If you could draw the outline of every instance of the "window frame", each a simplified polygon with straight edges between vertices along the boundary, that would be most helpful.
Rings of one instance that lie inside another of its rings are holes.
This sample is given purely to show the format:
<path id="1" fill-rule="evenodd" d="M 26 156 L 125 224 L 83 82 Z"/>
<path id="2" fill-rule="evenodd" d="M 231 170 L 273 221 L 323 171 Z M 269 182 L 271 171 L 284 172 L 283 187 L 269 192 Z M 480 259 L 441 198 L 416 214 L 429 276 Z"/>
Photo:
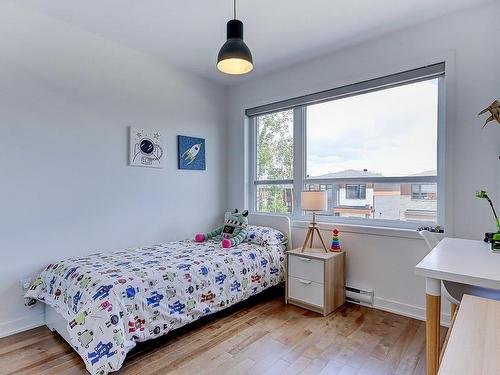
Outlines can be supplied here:
<path id="1" fill-rule="evenodd" d="M 295 190 L 294 179 L 258 179 L 257 172 L 258 134 L 258 125 L 257 116 L 248 117 L 250 130 L 249 137 L 249 166 L 250 186 L 248 203 L 249 211 L 253 213 L 265 214 L 268 212 L 257 211 L 257 196 L 258 185 L 292 185 L 292 214 L 282 214 L 285 215 L 292 216 L 297 204 Z M 292 133 L 294 141 L 294 147 L 293 176 L 296 177 L 295 162 L 296 157 L 295 138 L 296 134 L 295 119 L 295 110 L 290 108 L 282 110 L 264 113 L 260 115 L 260 116 L 275 112 L 282 112 L 288 110 L 293 110 L 292 120 L 293 124 Z M 269 212 L 267 214 L 281 214 L 279 213 Z"/>
<path id="2" fill-rule="evenodd" d="M 293 220 L 302 221 L 311 220 L 312 214 L 303 212 L 300 208 L 300 193 L 307 184 L 347 184 L 365 185 L 375 183 L 418 184 L 437 183 L 437 222 L 395 220 L 371 218 L 343 217 L 332 215 L 319 215 L 318 219 L 323 222 L 340 224 L 409 229 L 414 229 L 423 226 L 443 225 L 445 221 L 444 216 L 444 145 L 445 123 L 445 69 L 444 62 L 424 67 L 346 86 L 246 110 L 249 127 L 249 166 L 248 170 L 249 184 L 248 194 L 249 210 L 253 213 L 289 216 Z M 432 79 L 438 79 L 437 160 L 437 176 L 373 177 L 349 178 L 329 178 L 325 179 L 309 178 L 305 175 L 307 168 L 307 160 L 306 117 L 308 105 L 340 99 Z M 293 109 L 293 145 L 294 149 L 293 168 L 293 179 L 275 180 L 257 180 L 257 117 L 270 113 L 284 111 Z M 293 202 L 291 214 L 257 212 L 257 185 L 272 185 L 292 185 Z"/>

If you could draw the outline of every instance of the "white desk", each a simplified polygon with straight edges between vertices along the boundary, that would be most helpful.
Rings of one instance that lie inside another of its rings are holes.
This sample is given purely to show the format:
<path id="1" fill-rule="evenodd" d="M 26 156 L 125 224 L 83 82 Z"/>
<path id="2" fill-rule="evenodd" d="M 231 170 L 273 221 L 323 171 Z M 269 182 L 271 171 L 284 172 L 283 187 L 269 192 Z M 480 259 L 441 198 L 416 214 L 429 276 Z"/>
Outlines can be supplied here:
<path id="1" fill-rule="evenodd" d="M 449 238 L 445 238 L 415 267 L 415 274 L 426 278 L 426 325 L 427 375 L 436 375 L 439 367 L 439 344 L 440 340 L 439 333 L 441 309 L 441 281 L 446 280 L 490 288 L 500 289 L 500 254 L 491 253 L 489 244 L 479 241 Z"/>

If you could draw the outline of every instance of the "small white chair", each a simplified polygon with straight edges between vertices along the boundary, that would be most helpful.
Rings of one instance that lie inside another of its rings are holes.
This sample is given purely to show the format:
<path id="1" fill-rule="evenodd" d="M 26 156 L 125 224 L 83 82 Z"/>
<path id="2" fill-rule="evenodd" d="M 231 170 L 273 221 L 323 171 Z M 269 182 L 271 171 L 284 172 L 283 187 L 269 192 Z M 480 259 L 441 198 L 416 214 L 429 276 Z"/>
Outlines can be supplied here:
<path id="1" fill-rule="evenodd" d="M 453 316 L 462 299 L 463 295 L 466 294 L 500 301 L 500 290 L 486 288 L 455 282 L 442 280 L 444 296 L 451 304 L 451 316 Z M 421 230 L 419 233 L 425 241 L 431 251 L 440 241 L 436 235 L 426 230 Z"/>

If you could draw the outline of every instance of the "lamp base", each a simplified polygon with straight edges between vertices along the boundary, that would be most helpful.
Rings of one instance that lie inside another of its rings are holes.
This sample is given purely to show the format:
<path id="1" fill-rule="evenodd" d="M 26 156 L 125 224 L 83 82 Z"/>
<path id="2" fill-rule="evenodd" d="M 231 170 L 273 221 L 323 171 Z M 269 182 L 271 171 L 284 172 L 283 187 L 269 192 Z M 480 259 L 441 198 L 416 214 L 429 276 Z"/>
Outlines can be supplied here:
<path id="1" fill-rule="evenodd" d="M 308 242 L 309 244 L 309 248 L 312 248 L 313 243 L 314 233 L 316 232 L 321 242 L 323 248 L 325 252 L 329 252 L 326 246 L 315 217 L 315 213 L 313 211 L 313 219 L 311 223 L 309 225 L 308 231 L 304 242 L 302 248 L 301 252 L 305 252 L 303 251 L 307 248 Z"/>

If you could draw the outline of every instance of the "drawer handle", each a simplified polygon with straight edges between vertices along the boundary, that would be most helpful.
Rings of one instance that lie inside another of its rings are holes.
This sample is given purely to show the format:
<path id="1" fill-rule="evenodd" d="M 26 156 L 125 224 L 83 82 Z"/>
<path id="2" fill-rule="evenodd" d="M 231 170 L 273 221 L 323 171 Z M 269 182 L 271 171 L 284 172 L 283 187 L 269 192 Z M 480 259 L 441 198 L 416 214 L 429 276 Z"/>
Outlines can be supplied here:
<path id="1" fill-rule="evenodd" d="M 298 259 L 300 259 L 302 261 L 306 262 L 310 262 L 311 260 L 310 258 L 298 257 Z"/>
<path id="2" fill-rule="evenodd" d="M 311 284 L 311 281 L 300 279 L 298 279 L 300 283 L 308 285 Z"/>

